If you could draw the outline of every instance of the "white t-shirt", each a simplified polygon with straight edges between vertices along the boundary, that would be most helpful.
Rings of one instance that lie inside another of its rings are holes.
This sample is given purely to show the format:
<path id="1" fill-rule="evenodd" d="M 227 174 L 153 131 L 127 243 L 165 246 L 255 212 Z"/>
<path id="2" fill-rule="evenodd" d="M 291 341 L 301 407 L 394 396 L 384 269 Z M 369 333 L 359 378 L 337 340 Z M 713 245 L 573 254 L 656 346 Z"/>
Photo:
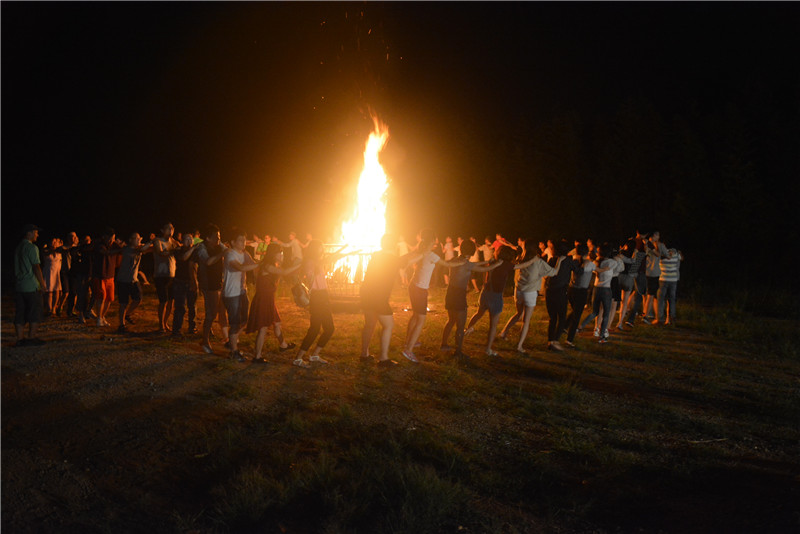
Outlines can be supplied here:
<path id="1" fill-rule="evenodd" d="M 606 271 L 598 274 L 595 281 L 595 287 L 610 288 L 611 280 L 613 276 L 614 270 L 617 264 L 616 260 L 610 258 L 606 258 L 600 263 L 599 267 L 605 269 L 610 269 Z"/>
<path id="2" fill-rule="evenodd" d="M 241 271 L 233 269 L 230 265 L 230 261 L 236 261 L 243 265 L 245 261 L 245 253 L 230 249 L 225 253 L 224 260 L 224 274 L 223 297 L 238 297 L 246 292 L 246 280 L 245 273 Z"/>
<path id="3" fill-rule="evenodd" d="M 436 263 L 441 259 L 437 254 L 429 250 L 417 264 L 417 267 L 414 276 L 413 283 L 418 287 L 422 289 L 429 289 L 430 281 Z"/>

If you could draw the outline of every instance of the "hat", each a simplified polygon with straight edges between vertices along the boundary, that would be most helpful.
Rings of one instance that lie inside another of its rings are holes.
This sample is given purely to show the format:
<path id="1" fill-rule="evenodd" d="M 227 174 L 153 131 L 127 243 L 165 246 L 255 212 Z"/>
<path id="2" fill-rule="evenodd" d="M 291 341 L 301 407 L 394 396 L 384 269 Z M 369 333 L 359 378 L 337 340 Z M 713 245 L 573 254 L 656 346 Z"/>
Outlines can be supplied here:
<path id="1" fill-rule="evenodd" d="M 37 226 L 33 224 L 26 224 L 23 228 L 23 233 L 26 233 L 34 231 L 41 231 L 41 229 Z"/>

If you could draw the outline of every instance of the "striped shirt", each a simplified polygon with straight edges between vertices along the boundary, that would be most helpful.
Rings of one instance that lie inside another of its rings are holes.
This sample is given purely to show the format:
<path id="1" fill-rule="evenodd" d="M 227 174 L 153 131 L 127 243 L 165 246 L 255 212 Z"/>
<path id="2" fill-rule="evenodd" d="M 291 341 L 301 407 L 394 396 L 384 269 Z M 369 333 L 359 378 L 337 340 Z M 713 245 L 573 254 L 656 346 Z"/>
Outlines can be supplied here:
<path id="1" fill-rule="evenodd" d="M 681 255 L 677 252 L 670 250 L 671 254 L 668 256 L 661 257 L 659 264 L 661 272 L 659 277 L 659 281 L 670 282 L 675 282 L 679 281 L 679 274 L 680 262 L 682 259 Z"/>

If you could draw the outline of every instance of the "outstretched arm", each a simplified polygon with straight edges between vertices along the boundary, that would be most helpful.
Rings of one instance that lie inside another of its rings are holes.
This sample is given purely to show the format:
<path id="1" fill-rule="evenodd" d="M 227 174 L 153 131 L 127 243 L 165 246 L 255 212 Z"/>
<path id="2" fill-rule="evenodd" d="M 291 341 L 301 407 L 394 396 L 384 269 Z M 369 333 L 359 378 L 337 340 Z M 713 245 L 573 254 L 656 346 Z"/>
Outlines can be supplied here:
<path id="1" fill-rule="evenodd" d="M 497 262 L 490 264 L 486 264 L 481 266 L 477 266 L 473 268 L 473 272 L 487 272 L 495 269 L 500 266 L 503 262 L 503 260 L 498 260 Z"/>

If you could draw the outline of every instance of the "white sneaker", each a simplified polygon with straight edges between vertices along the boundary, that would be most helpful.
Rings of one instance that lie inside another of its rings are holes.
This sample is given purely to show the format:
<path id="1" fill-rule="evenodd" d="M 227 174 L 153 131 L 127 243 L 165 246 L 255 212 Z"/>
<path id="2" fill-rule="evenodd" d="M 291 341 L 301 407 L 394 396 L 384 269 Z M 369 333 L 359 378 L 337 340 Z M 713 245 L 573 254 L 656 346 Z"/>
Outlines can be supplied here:
<path id="1" fill-rule="evenodd" d="M 293 365 L 303 368 L 308 368 L 310 367 L 309 363 L 305 362 L 302 358 L 297 359 L 293 360 Z"/>
<path id="2" fill-rule="evenodd" d="M 309 359 L 310 362 L 313 362 L 323 364 L 328 364 L 329 362 L 321 358 L 320 356 L 316 355 L 312 355 Z"/>
<path id="3" fill-rule="evenodd" d="M 599 338 L 600 336 L 600 332 L 599 328 L 595 328 L 593 334 L 594 337 Z"/>

